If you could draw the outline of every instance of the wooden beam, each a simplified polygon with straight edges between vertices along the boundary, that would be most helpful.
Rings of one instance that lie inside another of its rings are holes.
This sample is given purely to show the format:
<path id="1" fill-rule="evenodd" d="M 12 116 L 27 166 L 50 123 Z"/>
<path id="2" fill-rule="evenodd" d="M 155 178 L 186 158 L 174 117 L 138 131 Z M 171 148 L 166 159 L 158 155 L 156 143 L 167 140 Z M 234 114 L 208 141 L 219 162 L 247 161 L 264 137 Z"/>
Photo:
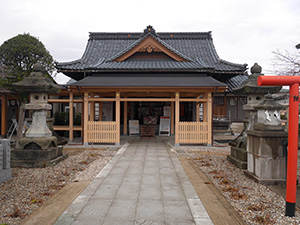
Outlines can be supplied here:
<path id="1" fill-rule="evenodd" d="M 121 93 L 134 92 L 136 93 L 139 92 L 145 93 L 150 92 L 148 93 L 155 92 L 177 92 L 175 91 L 183 92 L 192 93 L 190 92 L 201 93 L 210 92 L 214 91 L 214 87 L 205 87 L 191 88 L 185 87 L 187 88 L 177 87 L 128 87 L 121 87 L 123 88 L 117 87 L 109 87 L 111 88 L 104 87 L 106 88 L 98 87 L 92 87 L 82 86 L 84 87 L 80 87 L 80 89 L 81 93 L 86 92 L 84 91 L 99 93 L 112 93 L 118 91 Z"/>
<path id="2" fill-rule="evenodd" d="M 127 135 L 127 123 L 128 109 L 128 102 L 124 102 L 124 129 L 123 134 L 126 135 Z"/>
<path id="3" fill-rule="evenodd" d="M 89 98 L 88 101 L 92 102 L 96 102 L 103 101 L 101 102 L 106 101 L 113 101 L 111 102 L 116 101 L 116 98 L 97 98 L 91 97 L 93 98 Z"/>
<path id="4" fill-rule="evenodd" d="M 48 103 L 69 103 L 70 101 L 70 99 L 48 99 Z M 81 99 L 74 99 L 74 96 L 73 99 L 73 103 L 81 103 L 84 101 Z"/>
<path id="5" fill-rule="evenodd" d="M 62 131 L 70 131 L 70 127 L 68 126 L 53 126 L 54 131 L 55 130 Z M 82 131 L 82 127 L 80 126 L 73 126 L 73 131 Z"/>
<path id="6" fill-rule="evenodd" d="M 143 101 L 144 102 L 171 102 L 173 101 L 174 103 L 175 99 L 173 98 L 122 98 L 119 100 L 126 102 L 126 101 L 135 102 Z"/>
<path id="7" fill-rule="evenodd" d="M 207 114 L 208 130 L 208 145 L 212 145 L 213 140 L 212 139 L 212 93 L 210 92 L 209 91 L 208 96 L 207 110 Z"/>
<path id="8" fill-rule="evenodd" d="M 72 142 L 73 140 L 73 126 L 74 124 L 73 121 L 74 123 L 73 119 L 74 115 L 73 108 L 73 92 L 70 92 L 69 95 L 69 141 Z"/>
<path id="9" fill-rule="evenodd" d="M 179 112 L 180 104 L 179 100 L 180 96 L 179 97 L 179 92 L 176 92 L 175 95 L 175 146 L 179 146 L 179 119 L 180 121 Z"/>
<path id="10" fill-rule="evenodd" d="M 116 93 L 116 114 L 115 112 L 116 118 L 116 127 L 117 125 L 116 134 L 117 138 L 116 139 L 116 145 L 120 145 L 120 93 L 118 90 Z"/>
<path id="11" fill-rule="evenodd" d="M 84 145 L 88 144 L 87 139 L 88 131 L 87 133 L 88 129 L 88 119 L 89 115 L 88 110 L 88 94 L 89 94 L 88 92 L 84 92 L 84 105 L 83 103 L 84 107 L 83 106 L 84 110 L 84 124 L 83 122 L 84 129 L 82 130 L 84 130 L 83 134 L 84 132 L 83 139 L 83 143 Z"/>

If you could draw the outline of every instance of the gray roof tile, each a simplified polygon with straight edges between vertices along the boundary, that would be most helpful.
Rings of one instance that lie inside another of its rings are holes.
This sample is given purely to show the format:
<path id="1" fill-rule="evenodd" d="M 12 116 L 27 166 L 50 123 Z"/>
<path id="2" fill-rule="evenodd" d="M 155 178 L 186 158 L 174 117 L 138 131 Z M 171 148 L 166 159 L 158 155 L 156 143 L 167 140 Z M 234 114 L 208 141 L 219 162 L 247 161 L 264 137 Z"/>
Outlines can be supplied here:
<path id="1" fill-rule="evenodd" d="M 85 51 L 81 59 L 70 62 L 56 64 L 59 71 L 72 70 L 77 70 L 82 71 L 86 69 L 92 69 L 101 72 L 102 68 L 104 70 L 124 69 L 126 70 L 131 69 L 135 70 L 140 69 L 178 70 L 195 69 L 201 70 L 206 69 L 212 69 L 216 71 L 240 73 L 244 73 L 246 69 L 246 64 L 242 65 L 228 62 L 220 59 L 216 52 L 211 36 L 211 32 L 164 33 L 146 32 L 142 33 L 90 33 L 90 37 Z M 147 35 L 151 35 L 163 45 L 176 54 L 186 59 L 189 62 L 183 63 L 179 63 L 175 61 L 158 63 L 140 60 L 133 63 L 132 61 L 116 62 L 110 62 L 141 42 Z"/>

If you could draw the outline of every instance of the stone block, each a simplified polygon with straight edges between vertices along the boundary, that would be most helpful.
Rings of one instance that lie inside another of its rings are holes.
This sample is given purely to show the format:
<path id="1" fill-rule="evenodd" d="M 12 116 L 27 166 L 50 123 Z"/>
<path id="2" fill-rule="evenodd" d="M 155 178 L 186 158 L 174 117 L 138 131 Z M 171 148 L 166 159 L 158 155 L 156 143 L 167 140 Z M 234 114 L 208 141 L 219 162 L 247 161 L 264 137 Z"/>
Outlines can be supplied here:
<path id="1" fill-rule="evenodd" d="M 256 157 L 255 160 L 255 175 L 256 175 L 262 179 L 285 179 L 286 177 L 286 157 L 279 157 L 275 159 L 271 157 L 263 157 L 265 158 L 259 157 L 261 158 Z"/>
<path id="2" fill-rule="evenodd" d="M 282 182 L 286 177 L 286 153 L 282 145 L 282 141 L 287 138 L 287 133 L 283 132 L 260 131 L 254 130 L 248 131 L 247 132 L 247 139 L 248 167 L 248 174 L 261 183 L 270 184 L 282 183 Z"/>
<path id="3" fill-rule="evenodd" d="M 3 169 L 9 169 L 11 168 L 10 163 L 11 157 L 10 144 L 10 140 L 8 139 L 3 139 L 1 140 L 1 144 L 3 147 Z"/>
<path id="4" fill-rule="evenodd" d="M 12 175 L 12 169 L 10 168 L 11 169 L 0 170 L 0 184 L 6 181 L 7 180 L 11 179 Z"/>

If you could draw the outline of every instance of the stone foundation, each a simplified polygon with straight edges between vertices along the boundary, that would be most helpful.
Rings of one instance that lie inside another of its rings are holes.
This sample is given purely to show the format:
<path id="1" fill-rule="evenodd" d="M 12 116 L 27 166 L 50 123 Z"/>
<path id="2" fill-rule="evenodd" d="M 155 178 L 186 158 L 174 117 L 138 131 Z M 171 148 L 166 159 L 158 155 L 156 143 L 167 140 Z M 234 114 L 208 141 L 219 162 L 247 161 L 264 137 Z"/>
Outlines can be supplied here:
<path id="1" fill-rule="evenodd" d="M 287 132 L 282 132 L 249 130 L 246 132 L 248 136 L 247 141 L 247 149 L 248 165 L 246 175 L 254 179 L 258 182 L 262 184 L 272 185 L 281 184 L 285 183 L 286 175 L 286 161 L 287 157 L 282 146 L 282 141 L 287 138 Z"/>
<path id="2" fill-rule="evenodd" d="M 39 167 L 41 168 L 55 165 L 69 156 L 67 155 L 63 155 L 62 152 L 62 147 L 54 147 L 56 148 L 51 148 L 47 150 L 15 150 L 11 151 L 11 167 L 33 168 Z"/>
<path id="3" fill-rule="evenodd" d="M 229 161 L 238 167 L 238 168 L 243 169 L 247 169 L 247 151 L 245 149 L 231 146 L 231 155 L 228 155 L 227 158 L 228 162 Z"/>

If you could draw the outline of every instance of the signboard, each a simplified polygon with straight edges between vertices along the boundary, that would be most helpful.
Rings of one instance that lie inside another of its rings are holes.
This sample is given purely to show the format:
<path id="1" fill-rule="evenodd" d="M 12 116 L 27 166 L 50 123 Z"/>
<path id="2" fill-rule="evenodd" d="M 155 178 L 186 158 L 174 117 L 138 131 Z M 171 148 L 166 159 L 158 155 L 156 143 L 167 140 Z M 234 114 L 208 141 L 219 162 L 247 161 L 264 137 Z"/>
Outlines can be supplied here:
<path id="1" fill-rule="evenodd" d="M 132 135 L 139 135 L 139 121 L 137 120 L 129 120 L 129 133 L 130 137 Z"/>
<path id="2" fill-rule="evenodd" d="M 159 136 L 170 136 L 170 117 L 160 117 L 160 123 L 159 132 Z"/>
<path id="3" fill-rule="evenodd" d="M 171 106 L 164 106 L 164 115 L 162 116 L 167 117 L 169 117 L 170 119 L 171 115 Z"/>

